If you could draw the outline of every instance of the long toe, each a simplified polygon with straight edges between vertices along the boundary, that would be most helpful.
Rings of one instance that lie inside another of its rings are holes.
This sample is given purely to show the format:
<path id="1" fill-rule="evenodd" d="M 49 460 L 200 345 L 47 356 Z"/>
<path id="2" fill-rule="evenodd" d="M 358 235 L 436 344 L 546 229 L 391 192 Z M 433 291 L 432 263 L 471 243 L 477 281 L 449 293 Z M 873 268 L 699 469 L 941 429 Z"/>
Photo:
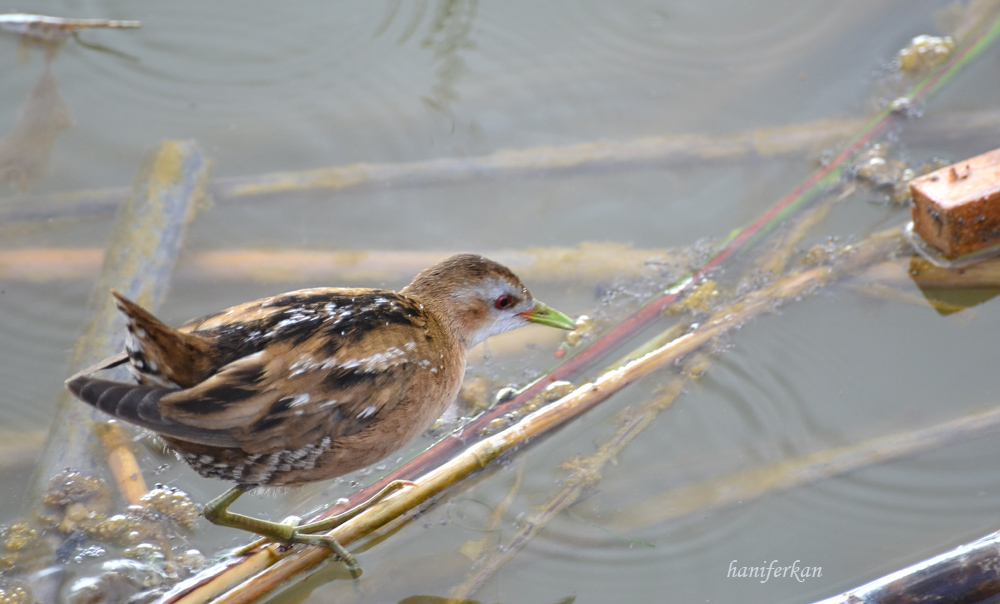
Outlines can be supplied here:
<path id="1" fill-rule="evenodd" d="M 349 552 L 335 539 L 327 535 L 321 535 L 305 534 L 297 531 L 291 540 L 292 542 L 318 546 L 326 547 L 334 552 L 345 565 L 353 578 L 356 579 L 361 576 L 362 570 L 355 557 Z"/>

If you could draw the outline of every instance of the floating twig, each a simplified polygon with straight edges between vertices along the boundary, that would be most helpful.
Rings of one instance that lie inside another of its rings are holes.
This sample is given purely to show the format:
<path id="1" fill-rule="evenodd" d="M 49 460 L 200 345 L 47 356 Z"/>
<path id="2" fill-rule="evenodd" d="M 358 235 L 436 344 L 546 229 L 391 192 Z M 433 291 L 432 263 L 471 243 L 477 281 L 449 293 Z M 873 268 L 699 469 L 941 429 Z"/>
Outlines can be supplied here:
<path id="1" fill-rule="evenodd" d="M 82 30 L 92 28 L 128 29 L 141 27 L 140 21 L 122 21 L 99 19 L 76 19 L 27 14 L 1 14 L 0 19 L 0 31 L 21 36 L 23 50 L 27 49 L 26 43 L 32 42 L 46 47 L 46 60 L 51 61 L 59 48 L 66 39 L 71 36 L 82 46 L 95 50 L 112 54 L 133 61 L 138 61 L 139 58 L 106 46 L 85 41 L 79 35 Z"/>
<path id="2" fill-rule="evenodd" d="M 30 14 L 13 13 L 11 14 L 0 14 L 0 31 L 28 37 L 39 41 L 50 42 L 59 42 L 63 41 L 74 32 L 87 28 L 140 28 L 142 22 L 99 19 L 82 19 L 64 18 Z"/>

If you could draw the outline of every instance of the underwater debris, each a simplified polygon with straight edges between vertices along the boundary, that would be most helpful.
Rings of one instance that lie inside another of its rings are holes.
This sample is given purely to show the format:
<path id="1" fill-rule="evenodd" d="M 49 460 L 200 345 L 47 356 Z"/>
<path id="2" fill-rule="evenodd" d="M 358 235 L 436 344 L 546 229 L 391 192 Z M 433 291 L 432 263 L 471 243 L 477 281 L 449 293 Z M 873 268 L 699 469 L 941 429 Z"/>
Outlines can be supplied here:
<path id="1" fill-rule="evenodd" d="M 955 42 L 949 35 L 944 37 L 925 35 L 920 35 L 913 38 L 908 46 L 900 50 L 898 57 L 900 71 L 911 73 L 916 73 L 928 71 L 944 63 L 950 56 L 955 47 Z"/>
<path id="2" fill-rule="evenodd" d="M 593 319 L 586 315 L 581 315 L 575 321 L 575 329 L 567 333 L 564 338 L 565 343 L 569 346 L 574 347 L 580 344 L 586 338 L 594 333 L 596 325 Z"/>
<path id="3" fill-rule="evenodd" d="M 895 203 L 903 203 L 909 200 L 909 182 L 916 176 L 915 171 L 902 161 L 889 158 L 892 149 L 886 144 L 878 143 L 872 145 L 859 154 L 852 163 L 850 170 L 856 179 L 869 185 L 874 189 L 885 192 L 889 200 Z"/>

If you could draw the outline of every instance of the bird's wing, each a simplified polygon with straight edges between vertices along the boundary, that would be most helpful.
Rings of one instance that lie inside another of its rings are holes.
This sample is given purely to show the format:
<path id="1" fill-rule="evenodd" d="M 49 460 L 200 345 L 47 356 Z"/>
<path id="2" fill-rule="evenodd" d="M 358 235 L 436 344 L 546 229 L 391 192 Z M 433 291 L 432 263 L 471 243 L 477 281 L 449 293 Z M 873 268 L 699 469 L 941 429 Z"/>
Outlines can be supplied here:
<path id="1" fill-rule="evenodd" d="M 429 320 L 415 302 L 402 296 L 387 297 L 383 295 L 369 300 L 356 300 L 352 308 L 335 320 L 328 320 L 304 338 L 301 331 L 292 330 L 284 337 L 277 332 L 265 348 L 225 365 L 214 375 L 194 387 L 166 394 L 160 401 L 160 412 L 171 424 L 227 432 L 249 453 L 265 453 L 281 449 L 297 449 L 328 435 L 335 439 L 364 430 L 406 396 L 419 398 L 422 387 L 444 377 L 437 373 L 443 333 L 435 321 Z"/>

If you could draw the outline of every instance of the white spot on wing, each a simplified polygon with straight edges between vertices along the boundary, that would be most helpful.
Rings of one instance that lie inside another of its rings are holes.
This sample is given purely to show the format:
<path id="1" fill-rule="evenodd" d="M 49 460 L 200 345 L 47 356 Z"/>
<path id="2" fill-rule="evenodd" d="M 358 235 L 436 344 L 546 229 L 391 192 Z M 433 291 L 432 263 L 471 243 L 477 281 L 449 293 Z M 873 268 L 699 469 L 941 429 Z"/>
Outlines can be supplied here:
<path id="1" fill-rule="evenodd" d="M 397 347 L 392 347 L 384 351 L 375 353 L 367 356 L 345 361 L 340 364 L 341 367 L 347 369 L 360 368 L 363 372 L 374 373 L 406 362 L 406 353 L 401 349 Z"/>
<path id="2" fill-rule="evenodd" d="M 311 398 L 309 393 L 301 393 L 296 395 L 289 404 L 289 407 L 296 407 L 308 404 Z"/>

